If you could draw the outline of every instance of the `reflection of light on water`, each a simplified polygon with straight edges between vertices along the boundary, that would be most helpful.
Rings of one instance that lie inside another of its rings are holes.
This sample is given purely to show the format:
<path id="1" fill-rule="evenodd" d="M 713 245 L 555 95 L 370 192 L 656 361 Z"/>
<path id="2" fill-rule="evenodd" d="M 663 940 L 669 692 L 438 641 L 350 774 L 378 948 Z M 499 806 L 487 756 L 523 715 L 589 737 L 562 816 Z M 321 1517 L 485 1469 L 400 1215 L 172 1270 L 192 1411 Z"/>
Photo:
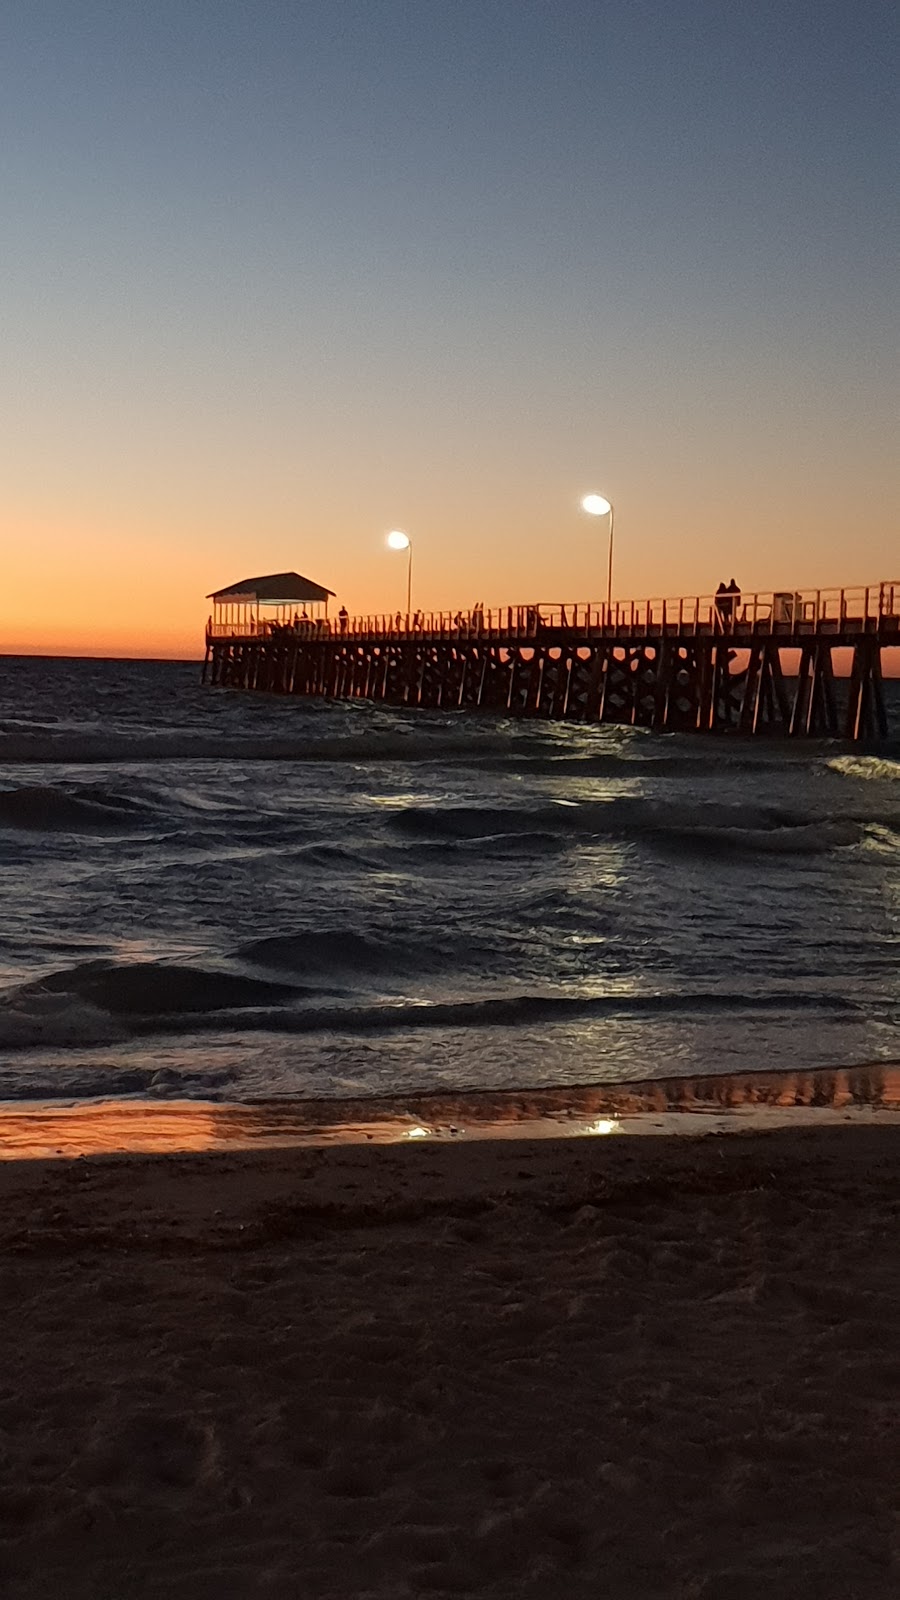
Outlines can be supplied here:
<path id="1" fill-rule="evenodd" d="M 412 806 L 420 806 L 424 803 L 429 804 L 439 804 L 448 797 L 442 792 L 425 790 L 418 793 L 409 791 L 390 794 L 367 794 L 362 797 L 363 804 L 384 807 L 388 809 L 406 809 Z"/>
<path id="2" fill-rule="evenodd" d="M 32 1105 L 22 1104 L 0 1113 L 0 1160 L 70 1158 L 112 1153 L 149 1152 L 169 1154 L 208 1151 L 222 1143 L 218 1125 L 227 1126 L 232 1107 L 212 1105 L 207 1102 L 174 1100 L 163 1103 L 157 1101 L 135 1102 L 98 1101 L 72 1105 L 48 1103 Z"/>
<path id="3" fill-rule="evenodd" d="M 430 1137 L 431 1130 L 418 1125 L 406 1130 L 405 1136 L 410 1139 L 418 1139 Z"/>
<path id="4" fill-rule="evenodd" d="M 591 1135 L 609 1135 L 623 1131 L 619 1119 L 597 1119 L 585 1127 L 584 1132 Z"/>

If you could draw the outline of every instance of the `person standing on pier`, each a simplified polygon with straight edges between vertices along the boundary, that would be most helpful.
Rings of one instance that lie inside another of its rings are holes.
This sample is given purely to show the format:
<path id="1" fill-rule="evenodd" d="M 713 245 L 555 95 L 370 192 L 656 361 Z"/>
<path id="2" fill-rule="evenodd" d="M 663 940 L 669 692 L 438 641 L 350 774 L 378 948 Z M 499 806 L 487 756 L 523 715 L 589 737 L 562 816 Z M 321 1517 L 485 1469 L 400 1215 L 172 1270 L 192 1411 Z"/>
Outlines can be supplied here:
<path id="1" fill-rule="evenodd" d="M 731 612 L 732 604 L 731 591 L 724 581 L 720 581 L 716 591 L 715 603 L 717 618 L 722 630 L 726 632 Z"/>

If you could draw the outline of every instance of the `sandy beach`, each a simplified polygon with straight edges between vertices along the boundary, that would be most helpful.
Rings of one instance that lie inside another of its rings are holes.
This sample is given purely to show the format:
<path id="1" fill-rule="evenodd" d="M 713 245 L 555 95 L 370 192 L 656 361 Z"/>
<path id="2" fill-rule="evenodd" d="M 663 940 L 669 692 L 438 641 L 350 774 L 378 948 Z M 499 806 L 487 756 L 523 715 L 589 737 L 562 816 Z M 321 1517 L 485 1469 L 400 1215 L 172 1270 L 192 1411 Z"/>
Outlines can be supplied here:
<path id="1" fill-rule="evenodd" d="M 9 1597 L 191 1597 L 620 1596 L 635 1600 L 787 1600 L 895 1596 L 900 1586 L 897 1535 L 900 1254 L 897 1250 L 896 1126 L 802 1128 L 721 1138 L 558 1139 L 9 1162 L 0 1167 L 0 1272 L 5 1310 L 0 1378 L 0 1584 Z"/>

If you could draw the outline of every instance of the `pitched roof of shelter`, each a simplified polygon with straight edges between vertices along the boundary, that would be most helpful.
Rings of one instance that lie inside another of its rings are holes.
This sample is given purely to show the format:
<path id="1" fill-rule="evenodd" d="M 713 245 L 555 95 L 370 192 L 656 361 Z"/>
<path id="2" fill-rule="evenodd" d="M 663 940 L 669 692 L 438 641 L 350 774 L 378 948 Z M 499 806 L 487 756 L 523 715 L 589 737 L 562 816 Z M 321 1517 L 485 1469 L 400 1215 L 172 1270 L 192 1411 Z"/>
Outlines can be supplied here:
<path id="1" fill-rule="evenodd" d="M 327 597 L 333 597 L 334 592 L 294 572 L 289 572 L 247 578 L 206 596 L 215 601 L 234 598 L 272 604 L 324 601 Z"/>

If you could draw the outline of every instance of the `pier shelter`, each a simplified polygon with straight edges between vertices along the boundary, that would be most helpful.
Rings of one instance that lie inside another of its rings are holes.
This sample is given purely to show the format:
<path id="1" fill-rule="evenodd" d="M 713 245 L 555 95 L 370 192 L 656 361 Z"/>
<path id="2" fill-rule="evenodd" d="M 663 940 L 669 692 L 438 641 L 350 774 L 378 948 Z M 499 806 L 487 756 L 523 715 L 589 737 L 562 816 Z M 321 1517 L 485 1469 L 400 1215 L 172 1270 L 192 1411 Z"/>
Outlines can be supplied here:
<path id="1" fill-rule="evenodd" d="M 300 622 L 317 624 L 327 620 L 329 599 L 334 597 L 334 592 L 295 572 L 288 572 L 246 578 L 206 596 L 213 602 L 213 611 L 208 623 L 208 636 L 223 638 L 235 635 L 263 637 Z"/>

